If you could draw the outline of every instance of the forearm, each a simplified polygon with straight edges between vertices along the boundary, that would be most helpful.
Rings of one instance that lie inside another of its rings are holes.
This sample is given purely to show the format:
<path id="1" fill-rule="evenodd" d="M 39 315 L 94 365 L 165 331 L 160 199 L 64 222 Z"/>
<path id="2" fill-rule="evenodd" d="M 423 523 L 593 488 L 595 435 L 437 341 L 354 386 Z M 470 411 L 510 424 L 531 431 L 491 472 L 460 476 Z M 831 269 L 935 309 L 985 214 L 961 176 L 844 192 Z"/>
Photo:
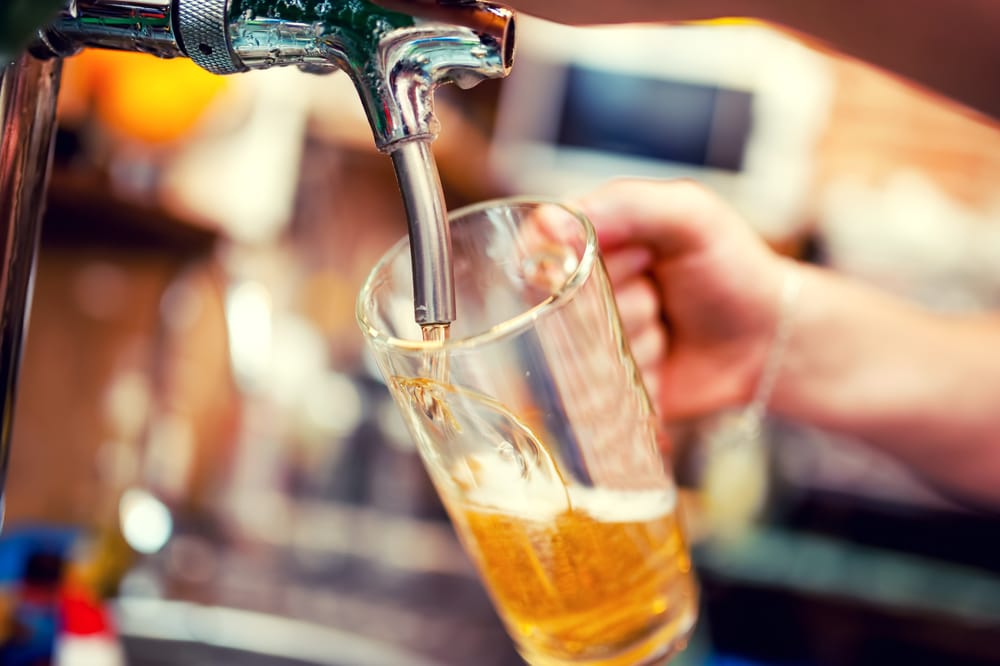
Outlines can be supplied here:
<path id="1" fill-rule="evenodd" d="M 741 17 L 759 20 L 798 34 L 813 43 L 868 62 L 951 98 L 994 118 L 1000 118 L 1000 86 L 995 85 L 1000 69 L 1000 3 L 996 0 L 620 0 L 613 2 L 586 0 L 509 0 L 516 9 L 556 21 L 581 24 L 648 22 L 691 22 L 727 17 Z"/>
<path id="2" fill-rule="evenodd" d="M 1000 318 L 991 316 L 953 317 L 929 313 L 863 285 L 820 270 L 805 268 L 805 279 L 794 321 L 794 331 L 772 404 L 775 412 L 801 421 L 856 436 L 900 458 L 920 474 L 956 492 L 1000 504 Z"/>
<path id="3" fill-rule="evenodd" d="M 801 34 L 834 50 L 865 61 L 947 96 L 995 119 L 1000 117 L 1000 86 L 996 85 L 1000 71 L 1000 1 L 987 0 L 753 0 L 756 17 Z"/>

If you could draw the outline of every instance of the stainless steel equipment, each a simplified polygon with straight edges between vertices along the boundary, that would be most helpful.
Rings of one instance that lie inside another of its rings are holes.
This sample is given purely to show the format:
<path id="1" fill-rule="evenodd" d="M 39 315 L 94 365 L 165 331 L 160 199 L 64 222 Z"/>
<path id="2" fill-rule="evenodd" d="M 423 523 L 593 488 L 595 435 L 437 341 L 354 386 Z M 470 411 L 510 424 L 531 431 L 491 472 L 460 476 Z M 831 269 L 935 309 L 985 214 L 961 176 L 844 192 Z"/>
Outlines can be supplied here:
<path id="1" fill-rule="evenodd" d="M 58 60 L 41 61 L 25 54 L 0 72 L 0 244 L 0 380 L 0 488 L 1 498 L 5 479 L 19 366 L 31 293 L 31 284 L 39 236 L 39 226 L 52 152 L 60 65 Z"/>
<path id="2" fill-rule="evenodd" d="M 27 52 L 3 67 L 0 82 L 0 215 L 2 314 L 0 325 L 0 380 L 3 392 L 0 461 L 5 466 L 13 413 L 16 382 L 45 189 L 50 163 L 60 59 L 88 47 L 144 52 L 161 57 L 188 57 L 211 73 L 227 74 L 291 64 L 312 72 L 344 71 L 352 78 L 368 116 L 377 147 L 393 157 L 413 237 L 415 317 L 420 324 L 447 323 L 455 319 L 449 237 L 441 188 L 428 145 L 439 132 L 432 105 L 435 87 L 449 81 L 468 88 L 485 79 L 506 76 L 513 61 L 514 16 L 510 10 L 494 3 L 463 0 L 394 0 L 392 10 L 363 0 L 69 0 L 51 25 L 40 30 Z"/>

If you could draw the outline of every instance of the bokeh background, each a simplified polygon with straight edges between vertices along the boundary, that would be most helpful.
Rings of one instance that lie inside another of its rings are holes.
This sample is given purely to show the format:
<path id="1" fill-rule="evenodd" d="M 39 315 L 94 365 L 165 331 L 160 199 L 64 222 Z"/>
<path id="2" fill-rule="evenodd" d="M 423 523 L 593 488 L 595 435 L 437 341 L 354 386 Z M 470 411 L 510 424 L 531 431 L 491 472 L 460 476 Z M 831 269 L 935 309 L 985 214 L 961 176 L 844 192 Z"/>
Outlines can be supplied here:
<path id="1" fill-rule="evenodd" d="M 376 151 L 358 101 L 345 75 L 315 76 L 288 69 L 218 79 L 185 61 L 160 61 L 143 55 L 86 52 L 66 62 L 58 142 L 16 417 L 0 571 L 0 664 L 24 664 L 11 647 L 33 632 L 59 631 L 55 664 L 261 664 L 513 666 L 520 663 L 451 529 L 393 406 L 367 361 L 354 319 L 354 296 L 375 261 L 406 229 L 390 162 Z M 437 94 L 443 134 L 434 147 L 450 207 L 508 194 L 571 195 L 615 175 L 693 176 L 722 191 L 779 251 L 856 276 L 938 310 L 969 311 L 1000 307 L 1000 133 L 997 126 L 859 63 L 814 51 L 769 28 L 743 24 L 586 30 L 525 20 L 512 79 Z M 696 429 L 678 445 L 676 463 L 703 593 L 701 623 L 680 664 L 855 665 L 1000 664 L 1000 516 L 953 504 L 865 445 L 790 423 L 769 423 L 767 449 L 728 464 L 715 460 Z M 707 497 L 705 480 L 717 478 L 724 464 L 723 492 Z M 68 619 L 58 629 L 49 610 L 57 599 Z M 726 528 L 734 519 L 743 526 L 738 539 Z"/>

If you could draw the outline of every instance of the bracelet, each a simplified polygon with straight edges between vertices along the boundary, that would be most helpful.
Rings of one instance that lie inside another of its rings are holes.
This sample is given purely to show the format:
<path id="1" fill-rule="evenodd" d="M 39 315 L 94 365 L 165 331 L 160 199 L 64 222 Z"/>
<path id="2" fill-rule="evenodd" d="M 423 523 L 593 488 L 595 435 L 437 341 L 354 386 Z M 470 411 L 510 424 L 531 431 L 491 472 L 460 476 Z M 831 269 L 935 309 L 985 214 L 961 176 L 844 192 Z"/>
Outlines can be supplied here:
<path id="1" fill-rule="evenodd" d="M 747 427 L 751 428 L 753 436 L 759 436 L 762 423 L 780 372 L 792 331 L 794 310 L 802 287 L 802 273 L 793 267 L 788 267 L 783 280 L 777 327 L 754 396 L 745 410 L 744 417 L 747 421 Z"/>
<path id="2" fill-rule="evenodd" d="M 704 434 L 707 446 L 705 465 L 701 485 L 708 519 L 716 535 L 729 538 L 741 536 L 763 509 L 767 494 L 768 463 L 764 446 L 763 427 L 768 404 L 773 393 L 793 329 L 794 311 L 802 286 L 802 274 L 790 265 L 783 279 L 776 329 L 755 392 L 749 404 L 737 412 L 722 416 Z"/>

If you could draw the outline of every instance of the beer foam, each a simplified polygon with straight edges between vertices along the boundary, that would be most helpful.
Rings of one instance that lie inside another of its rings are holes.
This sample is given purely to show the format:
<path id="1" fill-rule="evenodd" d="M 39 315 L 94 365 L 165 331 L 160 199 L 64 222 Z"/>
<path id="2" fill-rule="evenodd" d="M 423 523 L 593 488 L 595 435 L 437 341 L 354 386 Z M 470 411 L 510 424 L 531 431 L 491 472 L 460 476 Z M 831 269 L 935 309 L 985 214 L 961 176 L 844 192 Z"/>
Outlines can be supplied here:
<path id="1" fill-rule="evenodd" d="M 525 479 L 516 466 L 488 456 L 472 456 L 466 462 L 465 468 L 457 480 L 468 489 L 455 498 L 461 504 L 540 522 L 548 521 L 571 508 L 586 513 L 599 522 L 639 522 L 653 520 L 674 511 L 678 492 L 672 483 L 668 488 L 654 489 L 629 489 L 589 487 L 577 485 L 565 486 L 559 477 L 546 475 L 544 470 L 534 469 Z"/>
<path id="2" fill-rule="evenodd" d="M 626 489 L 571 487 L 569 493 L 574 508 L 585 512 L 600 522 L 641 522 L 657 519 L 673 511 L 676 505 L 677 492 L 672 483 L 669 487 L 661 489 Z"/>
<path id="3" fill-rule="evenodd" d="M 525 477 L 516 463 L 504 461 L 488 455 L 475 455 L 467 458 L 453 473 L 454 478 L 465 491 L 457 493 L 455 498 L 459 503 L 473 505 L 479 508 L 520 516 L 529 519 L 543 521 L 550 520 L 567 509 L 568 502 L 566 490 L 558 477 L 547 475 L 544 470 L 534 469 Z"/>

